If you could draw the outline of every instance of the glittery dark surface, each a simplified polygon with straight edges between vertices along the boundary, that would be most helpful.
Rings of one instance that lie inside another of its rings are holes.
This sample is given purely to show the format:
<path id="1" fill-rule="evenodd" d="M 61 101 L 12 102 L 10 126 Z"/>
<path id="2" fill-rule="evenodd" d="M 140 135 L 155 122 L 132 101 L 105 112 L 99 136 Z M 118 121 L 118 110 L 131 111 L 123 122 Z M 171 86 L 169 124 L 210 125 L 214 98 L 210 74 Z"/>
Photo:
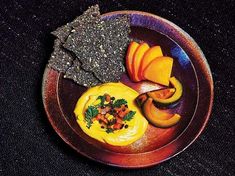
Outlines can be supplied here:
<path id="1" fill-rule="evenodd" d="M 137 176 L 192 176 L 233 176 L 235 172 L 234 140 L 235 136 L 234 128 L 235 124 L 234 99 L 234 79 L 235 66 L 234 61 L 235 50 L 234 39 L 234 24 L 232 20 L 234 13 L 234 0 L 216 1 L 212 0 L 194 1 L 179 1 L 167 0 L 163 1 L 149 0 L 142 1 L 84 0 L 51 1 L 33 0 L 2 0 L 0 7 L 0 103 L 1 110 L 0 121 L 0 175 L 27 175 L 42 176 L 74 175 L 89 176 L 93 175 L 110 176 L 132 175 Z M 83 12 L 87 7 L 97 3 L 99 4 L 102 12 L 127 9 L 147 11 L 163 17 L 175 23 L 189 33 L 196 41 L 203 51 L 210 65 L 215 84 L 215 100 L 211 118 L 204 132 L 190 147 L 176 157 L 159 165 L 150 168 L 133 170 L 126 170 L 105 166 L 91 161 L 78 154 L 65 144 L 54 131 L 48 121 L 43 109 L 41 99 L 41 85 L 43 72 L 52 51 L 54 40 L 51 36 L 50 32 L 72 20 Z"/>

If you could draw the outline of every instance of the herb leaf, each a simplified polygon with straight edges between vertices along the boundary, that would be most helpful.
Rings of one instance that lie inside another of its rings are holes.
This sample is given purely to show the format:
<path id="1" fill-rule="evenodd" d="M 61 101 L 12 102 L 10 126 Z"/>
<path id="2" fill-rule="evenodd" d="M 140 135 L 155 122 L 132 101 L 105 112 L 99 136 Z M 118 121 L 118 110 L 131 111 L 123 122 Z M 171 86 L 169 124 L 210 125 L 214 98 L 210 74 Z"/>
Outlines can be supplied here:
<path id="1" fill-rule="evenodd" d="M 131 121 L 129 120 L 133 119 L 133 117 L 136 113 L 136 111 L 131 111 L 126 115 L 124 116 L 123 120 L 126 121 Z"/>
<path id="2" fill-rule="evenodd" d="M 85 113 L 85 119 L 87 123 L 87 128 L 90 128 L 92 123 L 93 123 L 92 121 L 92 117 L 93 119 L 97 114 L 98 116 L 98 109 L 97 111 L 96 107 L 92 106 L 88 106 L 88 108 Z"/>
<path id="3" fill-rule="evenodd" d="M 101 96 L 98 96 L 97 100 L 100 99 L 101 103 L 97 105 L 98 107 L 103 106 L 104 106 L 105 98 L 104 94 L 103 96 L 99 95 Z"/>
<path id="4" fill-rule="evenodd" d="M 91 127 L 92 123 L 93 123 L 91 119 L 85 121 L 87 121 L 87 123 L 86 127 L 89 129 Z"/>
<path id="5" fill-rule="evenodd" d="M 110 128 L 107 128 L 106 131 L 106 133 L 113 133 L 114 129 Z"/>
<path id="6" fill-rule="evenodd" d="M 113 107 L 119 107 L 124 104 L 127 104 L 127 101 L 124 99 L 118 99 L 113 103 Z"/>
<path id="7" fill-rule="evenodd" d="M 86 118 L 91 118 L 95 117 L 98 113 L 98 111 L 96 107 L 92 106 L 88 106 L 88 108 L 85 113 Z"/>

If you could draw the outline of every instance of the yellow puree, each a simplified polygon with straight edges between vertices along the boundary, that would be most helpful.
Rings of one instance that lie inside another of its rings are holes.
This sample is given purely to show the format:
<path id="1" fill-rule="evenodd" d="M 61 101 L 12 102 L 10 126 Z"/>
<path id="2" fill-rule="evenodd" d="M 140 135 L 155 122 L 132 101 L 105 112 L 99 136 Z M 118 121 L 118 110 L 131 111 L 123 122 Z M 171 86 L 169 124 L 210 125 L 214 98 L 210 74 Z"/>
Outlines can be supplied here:
<path id="1" fill-rule="evenodd" d="M 139 94 L 134 90 L 121 83 L 106 83 L 89 89 L 88 89 L 79 99 L 74 110 L 74 112 L 77 118 L 77 122 L 85 133 L 91 137 L 101 142 L 107 143 L 111 145 L 118 146 L 123 146 L 128 145 L 141 138 L 145 132 L 147 128 L 148 123 L 146 119 L 142 115 L 140 111 L 136 105 L 134 101 Z M 114 99 L 119 99 L 123 98 L 127 100 L 129 109 L 136 112 L 132 120 L 126 121 L 129 128 L 125 128 L 117 130 L 112 133 L 107 133 L 105 130 L 107 129 L 102 129 L 98 121 L 94 121 L 89 130 L 86 126 L 86 123 L 84 119 L 85 117 L 85 112 L 88 107 L 94 103 L 99 95 L 103 95 L 106 93 L 116 98 Z"/>

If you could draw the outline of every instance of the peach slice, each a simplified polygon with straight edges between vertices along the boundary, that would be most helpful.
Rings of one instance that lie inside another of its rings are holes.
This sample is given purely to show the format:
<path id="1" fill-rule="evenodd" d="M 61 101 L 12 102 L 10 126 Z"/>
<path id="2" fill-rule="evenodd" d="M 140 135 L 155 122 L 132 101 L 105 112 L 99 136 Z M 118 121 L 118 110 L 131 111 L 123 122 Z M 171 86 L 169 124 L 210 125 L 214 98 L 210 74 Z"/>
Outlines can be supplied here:
<path id="1" fill-rule="evenodd" d="M 133 80 L 133 69 L 132 71 L 133 57 L 135 52 L 139 45 L 137 42 L 132 41 L 129 45 L 127 52 L 126 59 L 126 66 L 128 74 L 131 80 L 132 78 Z"/>
<path id="2" fill-rule="evenodd" d="M 169 85 L 169 80 L 171 75 L 173 63 L 173 58 L 169 57 L 159 57 L 157 58 L 156 58 L 148 65 L 144 71 L 144 75 L 143 73 L 144 78 L 150 81 L 167 86 Z"/>
<path id="3" fill-rule="evenodd" d="M 138 74 L 141 61 L 144 55 L 149 48 L 150 48 L 148 44 L 146 43 L 141 43 L 136 50 L 135 54 L 134 52 L 133 61 L 132 67 L 133 73 L 133 81 L 137 82 L 142 80 L 140 79 L 142 78 L 139 78 Z"/>
<path id="4" fill-rule="evenodd" d="M 160 46 L 154 46 L 150 48 L 144 55 L 142 60 L 141 60 L 139 72 L 139 77 L 143 79 L 143 73 L 145 69 L 149 64 L 151 61 L 157 57 L 159 57 L 163 56 L 163 54 Z"/>

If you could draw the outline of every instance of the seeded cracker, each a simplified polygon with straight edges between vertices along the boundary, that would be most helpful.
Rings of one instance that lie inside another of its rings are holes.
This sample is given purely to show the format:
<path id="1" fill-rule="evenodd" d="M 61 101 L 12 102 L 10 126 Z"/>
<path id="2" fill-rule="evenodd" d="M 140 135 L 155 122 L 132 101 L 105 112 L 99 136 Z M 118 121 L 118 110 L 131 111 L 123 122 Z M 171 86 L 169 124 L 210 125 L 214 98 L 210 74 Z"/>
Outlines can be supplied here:
<path id="1" fill-rule="evenodd" d="M 90 87 L 95 86 L 101 84 L 101 83 L 91 72 L 87 72 L 83 70 L 80 68 L 80 64 L 78 60 L 74 60 L 73 64 L 66 72 L 64 76 L 64 78 L 68 78 L 71 79 L 80 85 L 82 85 L 86 87 Z"/>
<path id="2" fill-rule="evenodd" d="M 80 64 L 78 60 L 77 59 L 75 60 L 73 56 L 67 51 L 62 47 L 62 44 L 59 39 L 56 39 L 54 43 L 54 50 L 49 61 L 49 62 L 48 66 L 58 71 L 65 73 L 64 77 L 73 80 L 80 85 L 82 85 L 88 87 L 94 86 L 100 84 L 102 83 L 90 72 L 86 72 L 85 70 L 80 69 Z"/>
<path id="3" fill-rule="evenodd" d="M 68 54 L 65 51 L 62 47 L 62 45 L 59 39 L 56 39 L 54 42 L 54 51 L 53 51 L 49 60 L 48 66 L 58 71 L 66 73 L 64 72 L 71 66 L 73 61 L 73 57 L 72 57 Z"/>
<path id="4" fill-rule="evenodd" d="M 92 23 L 98 19 L 100 18 L 99 6 L 98 5 L 94 5 L 94 6 L 89 7 L 82 15 L 77 17 L 71 22 L 56 29 L 55 31 L 51 32 L 55 37 L 59 38 L 62 43 L 64 43 L 69 35 L 72 29 L 83 25 L 88 23 Z"/>
<path id="5" fill-rule="evenodd" d="M 89 87 L 97 85 L 102 83 L 92 74 L 94 73 L 87 72 L 80 67 L 80 64 L 76 57 L 72 56 L 70 52 L 69 51 L 64 49 L 62 45 L 65 41 L 73 28 L 79 25 L 83 25 L 84 21 L 85 22 L 86 18 L 79 16 L 74 20 L 70 23 L 68 23 L 65 25 L 56 29 L 57 30 L 52 32 L 52 34 L 58 38 L 55 42 L 54 46 L 54 50 L 50 59 L 49 62 L 48 66 L 58 71 L 65 73 L 64 77 L 70 79 L 72 79 L 77 83 L 84 86 Z M 99 8 L 98 5 L 96 5 L 91 7 L 83 13 L 83 16 L 86 16 L 90 18 L 90 22 L 92 22 L 96 20 L 96 18 L 100 16 Z"/>
<path id="6" fill-rule="evenodd" d="M 56 70 L 64 73 L 66 78 L 72 79 L 79 84 L 88 87 L 97 85 L 103 82 L 114 82 L 119 81 L 122 74 L 125 70 L 123 63 L 125 55 L 125 51 L 129 42 L 128 35 L 130 31 L 129 20 L 127 16 L 123 16 L 113 19 L 101 20 L 98 4 L 91 7 L 73 21 L 59 28 L 55 31 L 51 33 L 58 38 L 55 42 L 54 50 L 49 61 L 48 66 Z M 76 56 L 72 53 L 70 51 L 74 52 Z M 65 48 L 62 45 L 64 44 Z"/>
<path id="7" fill-rule="evenodd" d="M 124 61 L 126 50 L 127 49 L 130 42 L 130 38 L 128 36 L 131 31 L 130 28 L 130 20 L 128 16 L 124 15 L 112 19 L 108 19 L 104 20 L 106 24 L 107 32 L 107 36 L 114 36 L 112 41 L 112 37 L 111 39 L 107 45 L 108 46 L 110 46 L 110 50 L 113 51 L 112 54 L 117 55 L 117 60 L 119 60 Z M 115 46 L 115 51 L 113 47 L 113 46 Z"/>
<path id="8" fill-rule="evenodd" d="M 77 57 L 82 63 L 81 67 L 87 71 L 92 71 L 99 80 L 103 82 L 116 82 L 120 80 L 121 76 L 125 70 L 123 63 L 123 59 L 125 56 L 125 52 L 127 45 L 129 42 L 129 38 L 128 36 L 130 31 L 129 20 L 128 16 L 121 16 L 114 19 L 102 20 L 100 19 L 92 23 L 85 24 L 74 29 L 65 42 L 64 47 L 71 51 L 75 53 Z"/>
<path id="9" fill-rule="evenodd" d="M 52 34 L 56 37 L 63 43 L 65 42 L 67 38 L 70 33 L 70 32 L 72 29 L 71 25 L 72 24 L 68 23 L 67 24 L 56 29 L 55 31 L 51 32 L 51 34 Z"/>

